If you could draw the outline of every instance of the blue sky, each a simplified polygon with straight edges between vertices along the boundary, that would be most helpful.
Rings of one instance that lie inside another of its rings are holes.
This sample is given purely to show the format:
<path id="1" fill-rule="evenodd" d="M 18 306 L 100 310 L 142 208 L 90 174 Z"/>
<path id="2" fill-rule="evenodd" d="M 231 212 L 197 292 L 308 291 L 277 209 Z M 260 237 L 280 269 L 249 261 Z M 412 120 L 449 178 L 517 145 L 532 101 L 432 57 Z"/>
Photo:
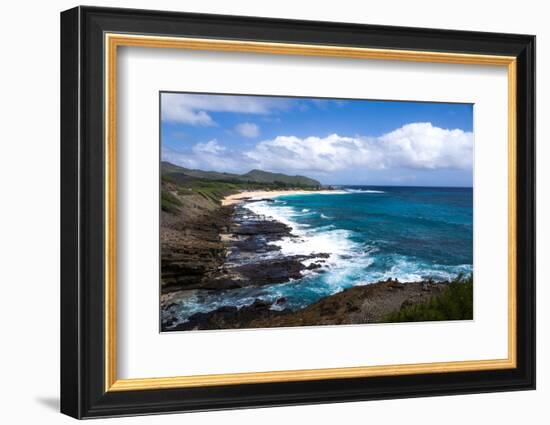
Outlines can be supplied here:
<path id="1" fill-rule="evenodd" d="M 325 184 L 448 186 L 471 186 L 473 155 L 473 106 L 469 104 L 454 104 L 390 101 L 351 100 L 171 93 L 161 93 L 161 147 L 162 159 L 188 168 L 243 173 L 255 168 L 294 175 L 299 174 L 315 178 Z"/>

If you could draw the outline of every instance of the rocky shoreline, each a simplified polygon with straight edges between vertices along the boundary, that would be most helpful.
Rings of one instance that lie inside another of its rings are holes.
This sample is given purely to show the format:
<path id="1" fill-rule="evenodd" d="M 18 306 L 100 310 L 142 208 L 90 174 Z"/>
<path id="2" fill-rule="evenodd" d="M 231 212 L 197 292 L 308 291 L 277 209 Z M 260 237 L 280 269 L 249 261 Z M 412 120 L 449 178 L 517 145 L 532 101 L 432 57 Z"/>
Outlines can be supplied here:
<path id="1" fill-rule="evenodd" d="M 197 313 L 190 317 L 187 322 L 177 325 L 170 329 L 174 331 L 189 330 L 203 330 L 257 328 L 333 325 L 378 323 L 384 322 L 387 315 L 414 304 L 424 303 L 443 292 L 446 288 L 445 283 L 423 282 L 415 282 L 403 283 L 394 280 L 352 287 L 334 295 L 328 296 L 305 308 L 297 311 L 272 309 L 274 304 L 281 303 L 285 300 L 278 300 L 274 303 L 269 303 L 259 299 L 249 306 L 240 308 L 234 307 L 223 307 L 207 313 Z"/>
<path id="2" fill-rule="evenodd" d="M 445 290 L 446 284 L 429 281 L 404 283 L 392 280 L 356 286 L 323 298 L 299 311 L 285 308 L 286 299 L 280 298 L 270 302 L 257 298 L 245 307 L 223 306 L 210 311 L 191 314 L 183 324 L 178 319 L 178 305 L 198 293 L 219 294 L 238 288 L 260 288 L 265 285 L 275 285 L 302 278 L 305 272 L 321 273 L 325 272 L 327 253 L 288 256 L 278 255 L 280 248 L 271 243 L 283 238 L 294 237 L 289 226 L 272 219 L 255 215 L 241 203 L 206 209 L 192 217 L 170 217 L 163 221 L 162 236 L 162 289 L 161 294 L 162 328 L 166 331 L 259 328 L 374 323 L 382 322 L 387 315 L 414 304 L 424 303 Z"/>
<path id="3" fill-rule="evenodd" d="M 275 256 L 271 253 L 280 249 L 270 243 L 286 237 L 292 237 L 291 228 L 282 223 L 258 216 L 241 206 L 225 206 L 218 209 L 218 214 L 202 215 L 199 220 L 188 223 L 184 231 L 177 234 L 174 240 L 165 238 L 162 247 L 162 264 L 163 294 L 176 291 L 196 289 L 222 290 L 275 284 L 301 278 L 303 270 L 310 270 L 322 267 L 320 263 L 329 255 L 322 253 L 313 255 Z M 307 259 L 317 260 L 306 267 L 302 262 Z"/>
<path id="4" fill-rule="evenodd" d="M 162 241 L 161 247 L 162 265 L 161 308 L 163 314 L 163 330 L 176 330 L 170 327 L 176 319 L 178 304 L 193 294 L 194 290 L 212 291 L 214 293 L 238 288 L 255 287 L 285 283 L 292 279 L 301 279 L 305 271 L 321 271 L 328 254 L 300 255 L 289 256 L 275 255 L 279 248 L 271 243 L 286 237 L 294 237 L 289 226 L 271 219 L 257 216 L 241 204 L 222 206 L 187 220 L 182 217 L 176 220 L 162 222 L 172 224 L 161 229 Z M 303 264 L 304 260 L 311 260 L 307 266 Z"/>

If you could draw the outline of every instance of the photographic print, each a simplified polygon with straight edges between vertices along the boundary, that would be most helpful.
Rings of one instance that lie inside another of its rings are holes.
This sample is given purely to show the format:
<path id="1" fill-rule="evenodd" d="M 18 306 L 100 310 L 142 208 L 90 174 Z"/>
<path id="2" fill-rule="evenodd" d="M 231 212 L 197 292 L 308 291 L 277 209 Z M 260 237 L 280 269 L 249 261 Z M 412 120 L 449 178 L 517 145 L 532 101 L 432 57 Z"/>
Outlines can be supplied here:
<path id="1" fill-rule="evenodd" d="M 397 101 L 160 92 L 160 253 L 160 309 L 161 331 L 211 330 L 461 320 L 473 320 L 473 104 Z"/>
<path id="2" fill-rule="evenodd" d="M 535 36 L 527 35 L 205 14 L 80 6 L 61 13 L 61 235 L 61 339 L 60 412 L 79 419 L 87 418 L 358 401 L 535 389 L 536 356 L 535 129 Z"/>

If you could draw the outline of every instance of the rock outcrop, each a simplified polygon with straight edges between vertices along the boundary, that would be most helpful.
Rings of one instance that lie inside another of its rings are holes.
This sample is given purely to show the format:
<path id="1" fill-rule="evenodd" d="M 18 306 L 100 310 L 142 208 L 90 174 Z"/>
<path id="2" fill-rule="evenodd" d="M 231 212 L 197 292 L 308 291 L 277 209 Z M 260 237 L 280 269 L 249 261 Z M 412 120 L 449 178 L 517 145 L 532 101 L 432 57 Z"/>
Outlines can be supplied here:
<path id="1" fill-rule="evenodd" d="M 273 309 L 274 305 L 279 306 L 284 304 L 285 300 L 276 300 L 273 304 L 258 299 L 252 305 L 240 308 L 234 307 L 223 307 L 207 313 L 197 313 L 189 318 L 187 322 L 175 326 L 172 330 L 229 329 L 333 325 L 378 323 L 384 321 L 385 316 L 408 306 L 427 302 L 431 298 L 440 294 L 446 289 L 446 283 L 420 282 L 401 283 L 395 280 L 387 281 L 352 287 L 334 295 L 328 296 L 305 308 L 296 311 Z"/>

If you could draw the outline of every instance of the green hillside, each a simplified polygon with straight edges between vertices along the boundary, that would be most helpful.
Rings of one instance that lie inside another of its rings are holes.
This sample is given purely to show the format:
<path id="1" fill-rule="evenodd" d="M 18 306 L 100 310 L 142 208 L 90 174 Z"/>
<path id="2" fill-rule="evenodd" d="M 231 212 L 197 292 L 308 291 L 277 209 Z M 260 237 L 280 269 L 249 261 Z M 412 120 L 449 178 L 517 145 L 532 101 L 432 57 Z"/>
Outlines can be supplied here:
<path id="1" fill-rule="evenodd" d="M 191 178 L 236 183 L 254 183 L 274 185 L 278 187 L 321 187 L 321 182 L 304 176 L 291 176 L 280 173 L 275 173 L 259 170 L 254 170 L 242 175 L 184 168 L 164 161 L 161 164 L 161 171 L 163 176 L 167 176 L 181 183 L 187 181 Z"/>
<path id="2" fill-rule="evenodd" d="M 242 179 L 246 179 L 248 181 L 266 183 L 283 183 L 286 185 L 309 186 L 315 187 L 322 185 L 319 181 L 303 176 L 295 175 L 297 176 L 291 176 L 280 173 L 273 173 L 255 169 L 241 176 Z"/>
<path id="3" fill-rule="evenodd" d="M 182 174 L 186 176 L 201 179 L 224 181 L 240 181 L 240 176 L 236 174 L 215 172 L 211 171 L 205 171 L 194 169 L 190 169 L 178 166 L 165 161 L 161 162 L 161 171 L 163 175 L 168 174 Z"/>

